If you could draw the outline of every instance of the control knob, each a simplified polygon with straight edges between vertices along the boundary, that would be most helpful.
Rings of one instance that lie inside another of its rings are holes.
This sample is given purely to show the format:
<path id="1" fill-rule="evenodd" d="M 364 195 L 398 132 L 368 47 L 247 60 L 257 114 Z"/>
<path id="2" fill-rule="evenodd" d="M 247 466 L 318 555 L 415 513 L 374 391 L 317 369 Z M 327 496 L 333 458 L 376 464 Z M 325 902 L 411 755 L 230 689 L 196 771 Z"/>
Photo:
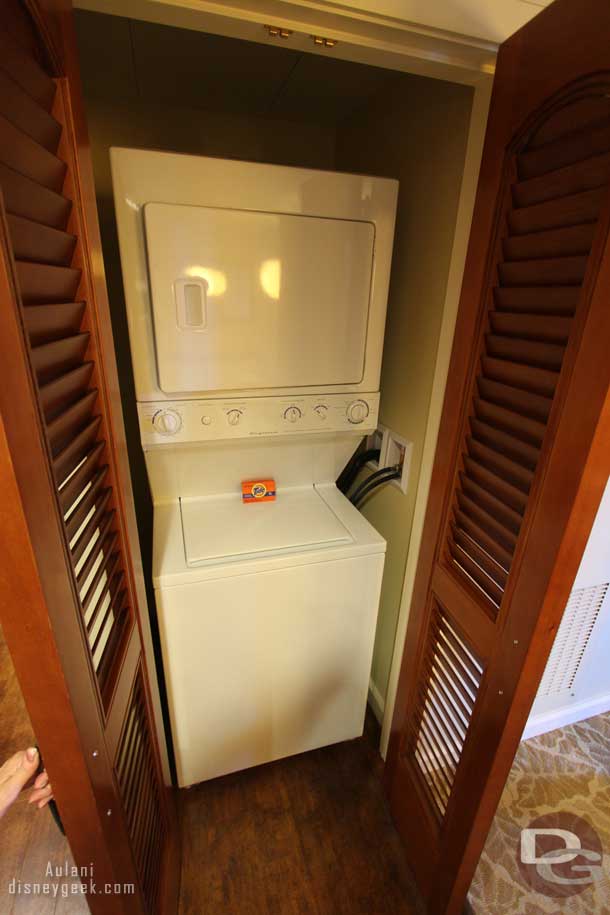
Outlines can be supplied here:
<path id="1" fill-rule="evenodd" d="M 176 410 L 170 409 L 163 409 L 156 412 L 151 420 L 155 431 L 163 435 L 173 435 L 180 431 L 182 427 L 182 417 Z"/>
<path id="2" fill-rule="evenodd" d="M 361 423 L 369 416 L 369 406 L 364 400 L 356 400 L 349 404 L 346 411 L 347 417 L 349 422 L 355 424 Z"/>
<path id="3" fill-rule="evenodd" d="M 320 420 L 327 420 L 328 408 L 325 404 L 318 404 L 314 407 L 314 411 Z"/>
<path id="4" fill-rule="evenodd" d="M 233 409 L 228 411 L 227 416 L 227 420 L 229 425 L 234 426 L 238 425 L 241 419 L 242 411 L 238 409 Z"/>
<path id="5" fill-rule="evenodd" d="M 285 410 L 284 415 L 284 419 L 292 423 L 296 422 L 302 417 L 302 412 L 300 408 L 296 406 L 290 406 Z"/>

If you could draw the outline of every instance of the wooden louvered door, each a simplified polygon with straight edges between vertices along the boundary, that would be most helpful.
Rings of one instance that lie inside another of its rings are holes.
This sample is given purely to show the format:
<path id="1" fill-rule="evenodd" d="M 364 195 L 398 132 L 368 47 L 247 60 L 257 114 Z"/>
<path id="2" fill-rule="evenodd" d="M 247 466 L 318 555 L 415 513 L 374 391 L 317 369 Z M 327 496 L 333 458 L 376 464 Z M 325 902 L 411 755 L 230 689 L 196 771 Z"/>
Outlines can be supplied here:
<path id="1" fill-rule="evenodd" d="M 49 618 L 37 625 L 18 606 L 26 600 L 21 564 L 27 561 L 26 551 L 15 552 L 15 567 L 3 556 L 2 581 L 7 596 L 0 616 L 77 864 L 93 868 L 94 883 L 134 887 L 88 897 L 93 912 L 171 912 L 177 905 L 179 849 L 147 613 L 123 443 L 109 316 L 103 283 L 89 163 L 83 145 L 82 123 L 75 114 L 79 103 L 69 19 L 33 4 L 7 0 L 0 15 L 0 176 L 3 259 L 1 408 L 6 449 L 2 473 L 16 488 L 11 510 L 22 508 L 32 563 L 31 572 L 43 593 Z M 75 740 L 68 750 L 71 726 Z"/>
<path id="2" fill-rule="evenodd" d="M 610 6 L 601 0 L 558 0 L 502 46 L 499 57 L 444 408 L 397 697 L 386 773 L 392 811 L 405 840 L 406 852 L 431 914 L 460 912 L 543 670 L 610 467 L 610 243 Z"/>

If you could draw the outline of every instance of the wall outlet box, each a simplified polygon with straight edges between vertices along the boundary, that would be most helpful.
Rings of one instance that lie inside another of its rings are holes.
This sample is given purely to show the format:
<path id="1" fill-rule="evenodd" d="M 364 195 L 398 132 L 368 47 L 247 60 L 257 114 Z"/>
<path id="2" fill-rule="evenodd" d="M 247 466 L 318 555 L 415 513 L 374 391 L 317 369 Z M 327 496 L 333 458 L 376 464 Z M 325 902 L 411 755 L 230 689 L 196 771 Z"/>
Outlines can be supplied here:
<path id="1" fill-rule="evenodd" d="M 390 485 L 406 493 L 412 456 L 413 443 L 379 423 L 375 432 L 366 437 L 366 449 L 380 449 L 380 456 L 379 461 L 369 461 L 366 466 L 374 471 L 399 464 L 402 468 L 400 477 L 390 481 Z"/>
<path id="2" fill-rule="evenodd" d="M 403 437 L 386 428 L 384 431 L 384 446 L 381 453 L 380 462 L 380 467 L 401 465 L 401 475 L 397 478 L 391 481 L 391 485 L 401 490 L 401 492 L 406 493 L 408 484 L 410 466 L 412 457 L 413 443 L 408 441 Z"/>

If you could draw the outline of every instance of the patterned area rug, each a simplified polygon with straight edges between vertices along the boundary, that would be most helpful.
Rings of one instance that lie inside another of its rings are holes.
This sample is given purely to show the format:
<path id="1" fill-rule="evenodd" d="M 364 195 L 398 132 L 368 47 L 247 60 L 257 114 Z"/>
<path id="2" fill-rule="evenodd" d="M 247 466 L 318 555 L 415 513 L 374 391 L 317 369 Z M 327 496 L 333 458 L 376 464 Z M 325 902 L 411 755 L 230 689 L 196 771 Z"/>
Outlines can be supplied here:
<path id="1" fill-rule="evenodd" d="M 610 915 L 610 714 L 605 714 L 522 742 L 517 754 L 469 894 L 469 901 L 473 915 Z M 576 815 L 587 821 L 599 836 L 604 852 L 603 863 L 598 878 L 581 892 L 568 898 L 555 898 L 532 888 L 520 871 L 517 858 L 520 847 L 521 830 L 541 816 L 559 812 Z"/>

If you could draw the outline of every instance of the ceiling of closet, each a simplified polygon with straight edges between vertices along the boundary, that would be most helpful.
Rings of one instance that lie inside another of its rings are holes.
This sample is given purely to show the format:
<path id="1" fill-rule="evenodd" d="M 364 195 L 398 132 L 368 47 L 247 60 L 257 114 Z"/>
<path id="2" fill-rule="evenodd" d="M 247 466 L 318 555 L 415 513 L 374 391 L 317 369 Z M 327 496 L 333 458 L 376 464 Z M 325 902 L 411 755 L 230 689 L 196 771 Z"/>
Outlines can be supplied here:
<path id="1" fill-rule="evenodd" d="M 394 71 L 338 60 L 330 56 L 297 52 L 283 45 L 260 44 L 118 17 L 77 10 L 76 22 L 82 59 L 83 82 L 87 93 L 108 99 L 129 98 L 155 103 L 254 115 L 264 115 L 290 120 L 309 120 L 333 125 L 348 117 L 399 76 Z"/>

